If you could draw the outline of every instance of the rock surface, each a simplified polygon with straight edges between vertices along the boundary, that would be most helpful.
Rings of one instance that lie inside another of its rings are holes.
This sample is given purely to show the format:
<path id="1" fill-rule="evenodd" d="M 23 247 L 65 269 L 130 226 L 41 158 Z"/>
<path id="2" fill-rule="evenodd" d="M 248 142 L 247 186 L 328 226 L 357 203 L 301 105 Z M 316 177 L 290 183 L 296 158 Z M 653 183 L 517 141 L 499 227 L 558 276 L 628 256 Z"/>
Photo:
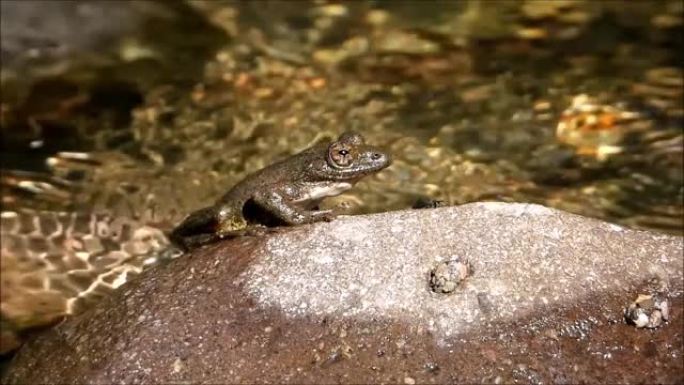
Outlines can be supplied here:
<path id="1" fill-rule="evenodd" d="M 173 382 L 406 383 L 483 382 L 512 383 L 644 382 L 676 383 L 684 381 L 682 304 L 684 296 L 682 238 L 636 231 L 532 204 L 479 203 L 455 207 L 340 218 L 336 221 L 278 231 L 261 238 L 241 238 L 206 247 L 169 264 L 151 270 L 91 310 L 34 339 L 18 353 L 2 383 L 92 383 Z M 657 288 L 672 300 L 669 322 L 651 332 L 625 324 L 622 311 L 638 294 Z M 448 294 L 430 290 L 430 271 L 441 263 L 457 259 L 469 261 L 470 275 Z"/>

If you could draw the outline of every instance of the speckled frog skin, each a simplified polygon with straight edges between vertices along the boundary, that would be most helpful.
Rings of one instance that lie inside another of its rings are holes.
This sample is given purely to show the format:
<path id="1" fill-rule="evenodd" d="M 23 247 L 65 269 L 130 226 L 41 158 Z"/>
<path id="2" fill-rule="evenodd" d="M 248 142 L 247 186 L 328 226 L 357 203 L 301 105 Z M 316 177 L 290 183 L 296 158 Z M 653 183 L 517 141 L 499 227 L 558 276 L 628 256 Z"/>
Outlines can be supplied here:
<path id="1" fill-rule="evenodd" d="M 349 189 L 364 176 L 378 172 L 391 164 L 391 157 L 377 148 L 365 144 L 362 135 L 348 131 L 330 144 L 319 144 L 249 175 L 231 189 L 212 206 L 201 209 L 192 213 L 173 230 L 170 237 L 173 242 L 184 249 L 188 249 L 223 238 L 242 234 L 258 225 L 266 226 L 295 225 L 332 220 L 336 214 L 331 210 L 318 210 L 319 203 L 325 198 L 338 195 Z"/>

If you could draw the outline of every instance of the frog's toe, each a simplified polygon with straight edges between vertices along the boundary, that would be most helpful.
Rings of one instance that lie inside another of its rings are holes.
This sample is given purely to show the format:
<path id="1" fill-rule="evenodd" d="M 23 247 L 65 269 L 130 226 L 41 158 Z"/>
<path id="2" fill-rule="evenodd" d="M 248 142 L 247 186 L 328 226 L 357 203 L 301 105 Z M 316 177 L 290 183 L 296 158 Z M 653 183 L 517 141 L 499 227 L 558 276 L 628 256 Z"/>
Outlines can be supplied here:
<path id="1" fill-rule="evenodd" d="M 335 210 L 344 211 L 348 211 L 354 208 L 355 204 L 354 202 L 347 200 L 346 200 L 339 203 L 335 206 Z"/>
<path id="2" fill-rule="evenodd" d="M 249 236 L 254 236 L 256 237 L 265 235 L 273 231 L 273 229 L 263 225 L 252 225 L 244 230 L 244 235 Z"/>

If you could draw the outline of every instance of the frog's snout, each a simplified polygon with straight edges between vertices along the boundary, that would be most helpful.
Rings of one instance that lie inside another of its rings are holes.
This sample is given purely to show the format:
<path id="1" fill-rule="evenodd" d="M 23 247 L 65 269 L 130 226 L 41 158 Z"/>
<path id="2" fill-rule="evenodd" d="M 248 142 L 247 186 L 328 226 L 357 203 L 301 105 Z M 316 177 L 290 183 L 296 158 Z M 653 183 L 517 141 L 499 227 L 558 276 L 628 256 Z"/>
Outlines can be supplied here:
<path id="1" fill-rule="evenodd" d="M 385 166 L 385 167 L 390 165 L 392 163 L 392 159 L 390 155 L 386 153 L 380 152 L 372 152 L 370 157 L 372 161 L 376 164 Z"/>
<path id="2" fill-rule="evenodd" d="M 386 153 L 379 151 L 373 151 L 367 154 L 368 158 L 367 163 L 369 173 L 370 172 L 376 172 L 388 167 L 391 164 L 392 160 L 390 155 Z"/>

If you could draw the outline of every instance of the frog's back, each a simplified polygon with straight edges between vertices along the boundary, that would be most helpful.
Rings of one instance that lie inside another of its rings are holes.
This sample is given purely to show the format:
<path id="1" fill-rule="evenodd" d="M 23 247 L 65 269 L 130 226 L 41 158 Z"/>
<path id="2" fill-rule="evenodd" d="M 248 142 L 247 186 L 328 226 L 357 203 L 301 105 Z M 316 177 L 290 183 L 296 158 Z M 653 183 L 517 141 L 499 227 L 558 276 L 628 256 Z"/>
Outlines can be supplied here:
<path id="1" fill-rule="evenodd" d="M 253 198 L 254 193 L 258 191 L 272 191 L 277 190 L 281 187 L 289 185 L 298 180 L 305 180 L 308 176 L 307 171 L 311 162 L 321 157 L 325 150 L 324 146 L 314 146 L 246 176 L 243 180 L 231 188 L 216 204 L 233 207 L 240 210 L 249 200 Z"/>

